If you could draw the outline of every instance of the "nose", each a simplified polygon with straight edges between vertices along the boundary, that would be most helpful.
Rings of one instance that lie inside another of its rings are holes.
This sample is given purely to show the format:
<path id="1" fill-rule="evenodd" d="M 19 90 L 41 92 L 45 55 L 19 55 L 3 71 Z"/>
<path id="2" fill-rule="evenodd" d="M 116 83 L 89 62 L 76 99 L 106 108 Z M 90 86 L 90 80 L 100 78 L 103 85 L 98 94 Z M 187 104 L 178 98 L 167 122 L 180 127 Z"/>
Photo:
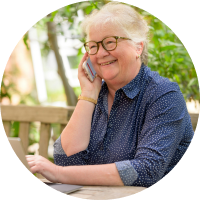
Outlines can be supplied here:
<path id="1" fill-rule="evenodd" d="M 99 43 L 99 47 L 98 51 L 96 55 L 98 57 L 103 57 L 109 55 L 109 52 L 106 50 L 104 48 L 101 43 Z"/>

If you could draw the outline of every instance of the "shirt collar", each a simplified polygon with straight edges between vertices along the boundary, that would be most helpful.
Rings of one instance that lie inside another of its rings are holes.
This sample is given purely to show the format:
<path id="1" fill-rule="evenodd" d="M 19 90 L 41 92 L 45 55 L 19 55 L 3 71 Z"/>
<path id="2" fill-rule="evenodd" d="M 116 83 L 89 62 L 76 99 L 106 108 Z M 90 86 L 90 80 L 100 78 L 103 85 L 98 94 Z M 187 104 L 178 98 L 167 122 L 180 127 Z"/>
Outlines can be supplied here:
<path id="1" fill-rule="evenodd" d="M 137 95 L 140 90 L 142 86 L 142 84 L 144 80 L 144 69 L 146 66 L 142 63 L 139 73 L 137 75 L 133 80 L 123 87 L 122 88 L 123 91 L 126 95 L 128 97 L 131 99 L 132 99 Z"/>
<path id="2" fill-rule="evenodd" d="M 133 80 L 123 87 L 118 90 L 123 90 L 123 91 L 126 95 L 128 97 L 132 99 L 137 95 L 140 90 L 141 87 L 144 79 L 144 73 L 145 75 L 144 69 L 146 66 L 142 63 L 139 73 L 137 75 Z M 102 101 L 102 97 L 106 94 L 108 93 L 108 89 L 107 85 L 105 81 L 102 82 L 102 87 L 100 92 L 98 101 Z"/>

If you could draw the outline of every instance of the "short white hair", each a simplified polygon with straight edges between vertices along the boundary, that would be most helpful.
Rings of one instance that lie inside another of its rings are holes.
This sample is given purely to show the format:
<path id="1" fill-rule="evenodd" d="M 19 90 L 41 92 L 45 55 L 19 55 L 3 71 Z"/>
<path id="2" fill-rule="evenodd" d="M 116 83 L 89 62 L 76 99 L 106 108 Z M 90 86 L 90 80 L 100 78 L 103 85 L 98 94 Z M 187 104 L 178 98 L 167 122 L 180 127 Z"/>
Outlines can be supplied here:
<path id="1" fill-rule="evenodd" d="M 133 41 L 136 47 L 142 42 L 143 42 L 143 51 L 141 55 L 141 61 L 145 63 L 146 65 L 148 62 L 148 35 L 149 29 L 147 23 L 143 18 L 135 9 L 128 5 L 122 3 L 116 2 L 111 2 L 106 4 L 99 10 L 95 9 L 91 14 L 86 16 L 81 25 L 82 29 L 86 36 L 87 38 L 91 26 L 98 26 L 99 24 L 104 25 L 111 22 L 112 24 L 122 28 L 122 29 L 126 35 L 128 37 Z"/>

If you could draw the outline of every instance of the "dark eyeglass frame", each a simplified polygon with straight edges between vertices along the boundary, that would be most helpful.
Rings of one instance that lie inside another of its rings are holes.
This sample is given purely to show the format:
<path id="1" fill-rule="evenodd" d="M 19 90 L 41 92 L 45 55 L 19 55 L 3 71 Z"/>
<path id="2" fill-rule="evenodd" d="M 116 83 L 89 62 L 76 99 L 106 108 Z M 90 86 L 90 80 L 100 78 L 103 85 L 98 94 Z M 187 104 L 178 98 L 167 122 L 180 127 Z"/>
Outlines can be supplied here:
<path id="1" fill-rule="evenodd" d="M 129 38 L 117 36 L 110 36 L 103 39 L 103 40 L 98 42 L 94 41 L 89 41 L 85 43 L 84 42 L 84 47 L 86 51 L 89 55 L 93 55 L 97 54 L 97 53 L 99 49 L 99 43 L 101 43 L 102 47 L 107 51 L 112 51 L 116 49 L 117 48 L 117 44 L 118 40 L 119 39 L 132 40 Z M 109 38 L 112 37 L 116 39 L 116 47 L 115 48 L 111 50 L 107 50 L 103 43 L 104 40 L 108 38 Z M 86 44 L 90 42 L 93 42 L 97 44 L 97 49 L 96 53 L 92 54 L 90 54 L 87 50 L 86 46 L 88 45 Z"/>

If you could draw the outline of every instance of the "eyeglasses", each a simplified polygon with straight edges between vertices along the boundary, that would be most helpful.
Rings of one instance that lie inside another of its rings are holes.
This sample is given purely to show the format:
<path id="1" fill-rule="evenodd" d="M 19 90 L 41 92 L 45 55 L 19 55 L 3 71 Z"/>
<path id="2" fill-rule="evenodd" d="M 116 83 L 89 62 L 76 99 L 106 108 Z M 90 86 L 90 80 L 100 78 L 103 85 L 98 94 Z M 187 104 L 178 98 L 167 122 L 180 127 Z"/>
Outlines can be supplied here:
<path id="1" fill-rule="evenodd" d="M 93 55 L 97 53 L 99 49 L 99 43 L 101 43 L 102 47 L 107 51 L 112 51 L 116 49 L 118 40 L 119 39 L 131 40 L 131 39 L 123 37 L 115 36 L 105 37 L 102 41 L 97 42 L 93 41 L 91 41 L 84 43 L 84 46 L 86 51 L 89 55 Z"/>

